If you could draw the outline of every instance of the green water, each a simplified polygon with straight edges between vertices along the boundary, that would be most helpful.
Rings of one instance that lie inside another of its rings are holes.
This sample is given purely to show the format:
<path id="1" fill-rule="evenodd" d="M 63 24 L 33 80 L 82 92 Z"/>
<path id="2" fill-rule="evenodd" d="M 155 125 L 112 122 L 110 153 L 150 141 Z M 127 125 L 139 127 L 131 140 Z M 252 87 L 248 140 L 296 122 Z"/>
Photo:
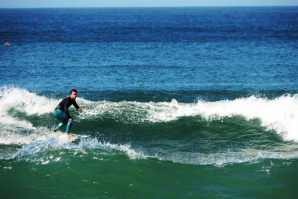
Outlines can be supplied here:
<path id="1" fill-rule="evenodd" d="M 208 165 L 199 165 L 201 166 L 177 164 L 170 162 L 151 159 L 141 160 L 131 160 L 125 156 L 116 153 L 113 155 L 106 156 L 103 151 L 98 151 L 98 155 L 85 153 L 74 153 L 70 151 L 65 151 L 60 159 L 49 163 L 45 162 L 29 162 L 27 161 L 17 162 L 9 160 L 5 161 L 1 160 L 1 184 L 0 188 L 1 194 L 1 198 L 294 198 L 297 196 L 298 180 L 298 160 L 267 160 L 254 163 L 227 165 L 219 167 Z"/>

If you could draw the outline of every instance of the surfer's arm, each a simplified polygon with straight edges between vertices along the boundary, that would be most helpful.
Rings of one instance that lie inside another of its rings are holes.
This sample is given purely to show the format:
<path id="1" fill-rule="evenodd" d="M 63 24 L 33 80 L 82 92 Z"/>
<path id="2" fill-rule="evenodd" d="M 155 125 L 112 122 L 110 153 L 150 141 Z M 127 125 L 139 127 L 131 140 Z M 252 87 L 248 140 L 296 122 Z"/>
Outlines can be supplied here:
<path id="1" fill-rule="evenodd" d="M 80 108 L 77 104 L 75 100 L 73 103 L 73 104 L 75 107 L 79 112 L 82 112 L 82 108 Z"/>

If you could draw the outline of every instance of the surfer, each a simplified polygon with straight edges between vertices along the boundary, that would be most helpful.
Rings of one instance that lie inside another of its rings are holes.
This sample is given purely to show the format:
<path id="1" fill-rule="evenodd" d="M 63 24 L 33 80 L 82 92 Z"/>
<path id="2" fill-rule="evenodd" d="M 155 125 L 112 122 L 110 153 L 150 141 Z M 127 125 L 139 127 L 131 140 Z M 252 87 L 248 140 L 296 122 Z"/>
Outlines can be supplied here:
<path id="1" fill-rule="evenodd" d="M 11 42 L 7 41 L 6 40 L 5 45 L 9 46 L 7 45 L 10 45 L 10 43 Z"/>
<path id="2" fill-rule="evenodd" d="M 74 120 L 70 115 L 68 109 L 71 105 L 74 105 L 76 109 L 80 112 L 82 112 L 82 110 L 77 104 L 75 100 L 77 96 L 77 91 L 76 89 L 72 89 L 70 92 L 70 93 L 69 97 L 64 98 L 58 105 L 55 109 L 53 113 L 54 117 L 61 121 L 54 129 L 55 132 L 60 128 L 65 125 L 66 125 L 66 132 L 69 136 L 73 136 L 74 135 L 70 133 L 70 129 L 71 129 L 73 122 L 74 124 Z"/>

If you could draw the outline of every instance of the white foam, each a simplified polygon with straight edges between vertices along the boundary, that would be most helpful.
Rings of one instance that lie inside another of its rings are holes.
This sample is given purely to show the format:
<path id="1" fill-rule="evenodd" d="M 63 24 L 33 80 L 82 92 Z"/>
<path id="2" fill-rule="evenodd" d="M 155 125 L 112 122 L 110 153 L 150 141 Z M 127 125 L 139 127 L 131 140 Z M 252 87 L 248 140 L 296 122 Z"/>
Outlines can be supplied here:
<path id="1" fill-rule="evenodd" d="M 130 145 L 123 144 L 114 144 L 107 142 L 101 142 L 96 139 L 98 138 L 87 138 L 82 140 L 77 143 L 72 142 L 66 134 L 56 133 L 48 133 L 41 135 L 36 134 L 38 133 L 31 133 L 30 136 L 25 136 L 19 139 L 14 141 L 10 140 L 8 144 L 23 144 L 21 148 L 17 150 L 13 155 L 12 153 L 10 158 L 14 158 L 20 160 L 37 161 L 44 160 L 43 156 L 47 156 L 48 152 L 52 151 L 70 150 L 74 152 L 74 155 L 78 153 L 82 153 L 86 154 L 89 153 L 85 150 L 94 151 L 94 149 L 98 149 L 106 151 L 110 153 L 117 152 L 122 152 L 128 155 L 130 159 L 143 159 L 147 157 L 141 152 L 138 152 L 132 149 Z M 35 158 L 38 157 L 38 160 Z M 56 158 L 60 159 L 61 157 Z"/>
<path id="2" fill-rule="evenodd" d="M 267 151 L 260 151 L 254 150 L 248 149 L 250 150 L 245 150 L 238 152 L 228 151 L 208 154 L 202 153 L 190 153 L 184 152 L 162 155 L 156 155 L 156 158 L 163 161 L 171 161 L 175 163 L 187 164 L 194 165 L 213 165 L 221 167 L 228 164 L 243 163 L 252 163 L 260 161 L 264 159 L 287 159 L 296 158 L 298 154 L 279 153 Z"/>
<path id="3" fill-rule="evenodd" d="M 169 103 L 151 103 L 150 112 L 148 116 L 149 120 L 156 122 L 162 122 L 175 120 L 181 117 L 201 115 L 205 120 L 217 120 L 223 117 L 242 116 L 247 120 L 256 119 L 254 118 L 260 119 L 262 126 L 266 127 L 270 130 L 274 130 L 283 136 L 285 140 L 293 140 L 298 141 L 298 99 L 297 94 L 293 96 L 283 96 L 273 99 L 265 99 L 254 96 L 239 99 L 211 102 L 200 101 L 194 104 L 177 103 L 176 99 Z"/>
<path id="4" fill-rule="evenodd" d="M 28 115 L 32 115 L 34 114 L 41 115 L 48 112 L 53 109 L 54 103 L 58 103 L 54 100 L 45 98 L 46 97 L 39 96 L 24 89 L 3 87 L 0 90 L 0 125 L 2 126 L 2 130 L 4 129 L 19 128 L 34 129 L 32 125 L 29 121 L 23 120 L 18 119 L 10 115 L 9 112 L 11 109 L 24 113 Z M 0 138 L 1 140 L 1 135 Z"/>
<path id="5" fill-rule="evenodd" d="M 57 100 L 47 98 L 43 96 L 39 96 L 34 93 L 28 91 L 28 90 L 17 88 L 13 88 L 3 87 L 0 91 L 0 105 L 1 103 L 0 110 L 1 112 L 5 112 L 10 109 L 13 108 L 21 112 L 25 112 L 28 115 L 34 115 L 32 114 L 40 115 L 53 111 L 53 106 L 54 108 L 57 104 Z"/>
<path id="6" fill-rule="evenodd" d="M 57 137 L 63 134 L 56 132 L 52 132 L 47 129 L 43 127 L 39 127 L 41 128 L 36 128 L 33 130 L 31 129 L 26 131 L 26 129 L 21 129 L 23 131 L 19 131 L 21 130 L 19 129 L 7 129 L 0 131 L 1 134 L 0 139 L 0 144 L 11 145 L 24 145 L 29 144 L 37 140 L 45 140 L 49 137 Z"/>

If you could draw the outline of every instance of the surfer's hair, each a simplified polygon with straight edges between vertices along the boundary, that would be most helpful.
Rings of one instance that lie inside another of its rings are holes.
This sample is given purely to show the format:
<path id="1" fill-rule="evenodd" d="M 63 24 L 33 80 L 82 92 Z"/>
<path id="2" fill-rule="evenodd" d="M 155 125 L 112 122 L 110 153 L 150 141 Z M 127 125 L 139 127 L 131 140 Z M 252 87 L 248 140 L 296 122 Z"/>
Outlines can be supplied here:
<path id="1" fill-rule="evenodd" d="M 73 92 L 77 93 L 77 90 L 75 89 L 71 89 L 70 92 L 71 95 Z"/>

